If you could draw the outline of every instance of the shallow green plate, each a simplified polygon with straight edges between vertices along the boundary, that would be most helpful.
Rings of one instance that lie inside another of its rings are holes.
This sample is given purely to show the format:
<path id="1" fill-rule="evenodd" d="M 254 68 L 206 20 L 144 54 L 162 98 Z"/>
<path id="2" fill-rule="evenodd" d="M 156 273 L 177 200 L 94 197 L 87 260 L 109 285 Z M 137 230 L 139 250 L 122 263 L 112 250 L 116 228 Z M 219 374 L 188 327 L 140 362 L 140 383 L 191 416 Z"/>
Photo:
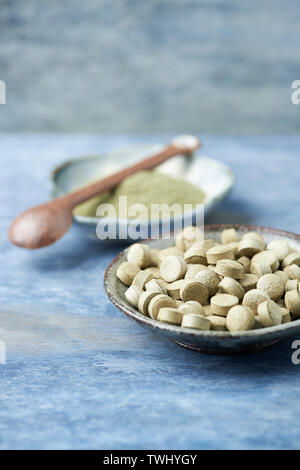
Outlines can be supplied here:
<path id="1" fill-rule="evenodd" d="M 52 196 L 57 197 L 72 191 L 94 179 L 101 178 L 128 166 L 144 158 L 161 150 L 162 146 L 154 146 L 144 145 L 124 148 L 107 154 L 95 156 L 88 156 L 69 161 L 54 169 L 51 176 L 52 184 Z M 205 214 L 212 210 L 218 203 L 226 197 L 233 186 L 234 182 L 234 177 L 230 169 L 222 163 L 215 160 L 195 154 L 189 158 L 181 156 L 175 157 L 158 167 L 156 171 L 165 172 L 170 175 L 176 177 L 181 177 L 199 187 L 206 193 L 205 206 Z M 74 215 L 74 221 L 77 229 L 82 236 L 91 238 L 97 240 L 96 233 L 96 228 L 99 218 Z M 123 224 L 125 228 L 129 225 L 127 220 L 119 220 L 118 224 Z M 194 210 L 191 215 L 191 219 L 195 222 L 196 214 Z M 171 228 L 174 224 L 174 219 L 171 219 Z M 126 240 L 130 242 L 133 240 Z"/>

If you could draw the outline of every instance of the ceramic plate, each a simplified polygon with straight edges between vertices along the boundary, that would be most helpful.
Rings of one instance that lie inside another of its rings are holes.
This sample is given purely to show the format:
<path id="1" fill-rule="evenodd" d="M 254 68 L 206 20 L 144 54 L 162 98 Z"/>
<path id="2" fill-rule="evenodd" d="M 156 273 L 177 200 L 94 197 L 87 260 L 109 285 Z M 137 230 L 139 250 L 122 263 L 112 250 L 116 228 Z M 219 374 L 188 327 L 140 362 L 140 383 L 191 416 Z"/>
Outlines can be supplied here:
<path id="1" fill-rule="evenodd" d="M 144 145 L 125 148 L 120 149 L 110 153 L 97 156 L 88 156 L 69 161 L 61 165 L 54 170 L 51 177 L 53 189 L 52 196 L 57 197 L 72 191 L 86 184 L 92 180 L 104 177 L 145 158 L 161 150 L 162 146 Z M 206 197 L 205 202 L 205 215 L 214 208 L 221 200 L 225 198 L 233 186 L 234 182 L 234 177 L 230 169 L 224 164 L 213 159 L 201 156 L 197 153 L 189 157 L 180 156 L 174 157 L 157 168 L 156 171 L 163 172 L 175 177 L 180 177 L 204 190 Z M 99 218 L 74 215 L 74 221 L 79 233 L 85 237 L 96 239 L 96 228 Z M 192 215 L 193 224 L 195 222 L 195 211 Z M 128 224 L 127 220 L 121 222 L 126 225 Z M 171 222 L 171 228 L 174 222 L 174 218 Z"/>
<path id="2" fill-rule="evenodd" d="M 260 329 L 241 332 L 200 331 L 183 328 L 162 323 L 145 316 L 140 313 L 126 301 L 124 293 L 127 287 L 117 279 L 116 272 L 119 265 L 126 260 L 127 249 L 119 254 L 107 268 L 104 279 L 104 284 L 107 294 L 111 301 L 119 310 L 142 326 L 158 333 L 164 337 L 180 345 L 195 351 L 218 354 L 228 354 L 241 353 L 260 350 L 275 343 L 281 339 L 291 335 L 300 335 L 300 319 L 287 323 L 276 326 Z M 212 225 L 205 227 L 205 238 L 211 238 L 219 241 L 221 232 L 224 228 L 235 227 L 240 237 L 247 231 L 254 230 L 263 235 L 267 243 L 275 238 L 286 240 L 300 252 L 300 235 L 269 228 L 253 226 L 237 225 Z M 156 240 L 147 242 L 153 248 L 163 249 L 172 244 L 171 240 Z"/>

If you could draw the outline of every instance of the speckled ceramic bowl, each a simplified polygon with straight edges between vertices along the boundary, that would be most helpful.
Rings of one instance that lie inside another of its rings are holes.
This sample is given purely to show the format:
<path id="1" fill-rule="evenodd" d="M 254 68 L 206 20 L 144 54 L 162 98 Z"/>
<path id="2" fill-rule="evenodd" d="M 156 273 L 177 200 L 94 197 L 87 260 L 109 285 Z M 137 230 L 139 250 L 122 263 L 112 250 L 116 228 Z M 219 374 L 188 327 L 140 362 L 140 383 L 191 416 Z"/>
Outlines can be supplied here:
<path id="1" fill-rule="evenodd" d="M 96 156 L 88 156 L 69 161 L 55 168 L 51 175 L 52 189 L 52 197 L 58 197 L 72 191 L 96 178 L 101 178 L 137 162 L 161 150 L 161 145 L 141 145 L 132 147 L 122 148 L 109 153 Z M 230 169 L 222 163 L 212 159 L 194 154 L 188 158 L 181 156 L 174 157 L 158 167 L 156 171 L 163 172 L 175 177 L 179 177 L 201 188 L 206 193 L 205 206 L 205 214 L 212 210 L 221 200 L 225 198 L 233 186 L 234 182 L 234 177 Z M 86 238 L 97 240 L 96 233 L 96 228 L 99 218 L 74 215 L 74 222 L 79 234 Z M 121 225 L 127 232 L 128 220 L 118 220 L 117 234 Z M 151 221 L 146 223 L 147 231 L 150 235 Z M 195 210 L 191 215 L 191 220 L 195 223 L 196 215 Z M 174 219 L 171 218 L 170 223 L 171 231 L 174 226 Z M 122 241 L 131 242 L 130 238 Z M 161 223 L 159 229 L 163 229 Z"/>
<path id="2" fill-rule="evenodd" d="M 140 324 L 140 325 L 155 331 L 170 340 L 186 348 L 196 351 L 217 354 L 232 354 L 258 351 L 277 342 L 282 339 L 291 335 L 300 335 L 300 319 L 292 322 L 266 328 L 241 332 L 200 331 L 183 328 L 162 323 L 145 316 L 141 314 L 127 302 L 124 295 L 126 288 L 116 277 L 116 272 L 119 265 L 126 260 L 127 249 L 119 254 L 107 268 L 104 279 L 104 285 L 108 296 L 114 305 L 126 315 Z M 205 237 L 220 240 L 220 233 L 224 228 L 235 227 L 240 236 L 246 231 L 253 230 L 262 234 L 267 242 L 275 238 L 287 240 L 291 245 L 300 251 L 300 235 L 270 228 L 240 225 L 211 225 L 205 227 Z M 172 244 L 172 242 L 168 240 L 147 241 L 152 248 L 162 249 Z"/>

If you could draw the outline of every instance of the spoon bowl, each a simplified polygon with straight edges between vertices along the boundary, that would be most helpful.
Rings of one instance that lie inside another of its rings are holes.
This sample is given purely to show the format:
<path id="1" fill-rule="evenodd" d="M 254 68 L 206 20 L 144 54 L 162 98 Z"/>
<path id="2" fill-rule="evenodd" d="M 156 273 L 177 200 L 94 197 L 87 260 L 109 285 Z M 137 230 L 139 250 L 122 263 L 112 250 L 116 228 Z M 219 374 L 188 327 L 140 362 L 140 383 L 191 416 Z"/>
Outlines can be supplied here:
<path id="1" fill-rule="evenodd" d="M 69 229 L 73 221 L 72 213 L 69 204 L 61 203 L 61 197 L 48 203 L 37 206 L 32 209 L 25 211 L 14 220 L 9 231 L 9 238 L 12 243 L 20 247 L 30 249 L 34 249 L 47 246 L 53 243 L 62 237 Z"/>

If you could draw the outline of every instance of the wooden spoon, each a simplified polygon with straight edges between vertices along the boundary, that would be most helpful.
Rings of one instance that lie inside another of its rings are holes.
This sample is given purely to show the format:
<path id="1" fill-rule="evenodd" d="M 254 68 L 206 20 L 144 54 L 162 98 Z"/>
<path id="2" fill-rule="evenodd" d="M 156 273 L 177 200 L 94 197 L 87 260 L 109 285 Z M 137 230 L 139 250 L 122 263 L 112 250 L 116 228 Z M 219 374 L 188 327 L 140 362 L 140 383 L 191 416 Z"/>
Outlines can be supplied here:
<path id="1" fill-rule="evenodd" d="M 200 146 L 200 142 L 196 137 L 190 136 L 181 136 L 176 138 L 166 147 L 159 153 L 127 168 L 83 188 L 75 191 L 46 203 L 34 207 L 24 212 L 15 219 L 12 223 L 9 230 L 9 240 L 14 244 L 23 248 L 34 249 L 47 246 L 55 242 L 59 239 L 67 232 L 73 221 L 72 211 L 74 207 L 92 197 L 109 190 L 113 189 L 127 177 L 138 171 L 150 169 L 154 168 L 168 159 L 179 154 L 190 154 Z"/>

